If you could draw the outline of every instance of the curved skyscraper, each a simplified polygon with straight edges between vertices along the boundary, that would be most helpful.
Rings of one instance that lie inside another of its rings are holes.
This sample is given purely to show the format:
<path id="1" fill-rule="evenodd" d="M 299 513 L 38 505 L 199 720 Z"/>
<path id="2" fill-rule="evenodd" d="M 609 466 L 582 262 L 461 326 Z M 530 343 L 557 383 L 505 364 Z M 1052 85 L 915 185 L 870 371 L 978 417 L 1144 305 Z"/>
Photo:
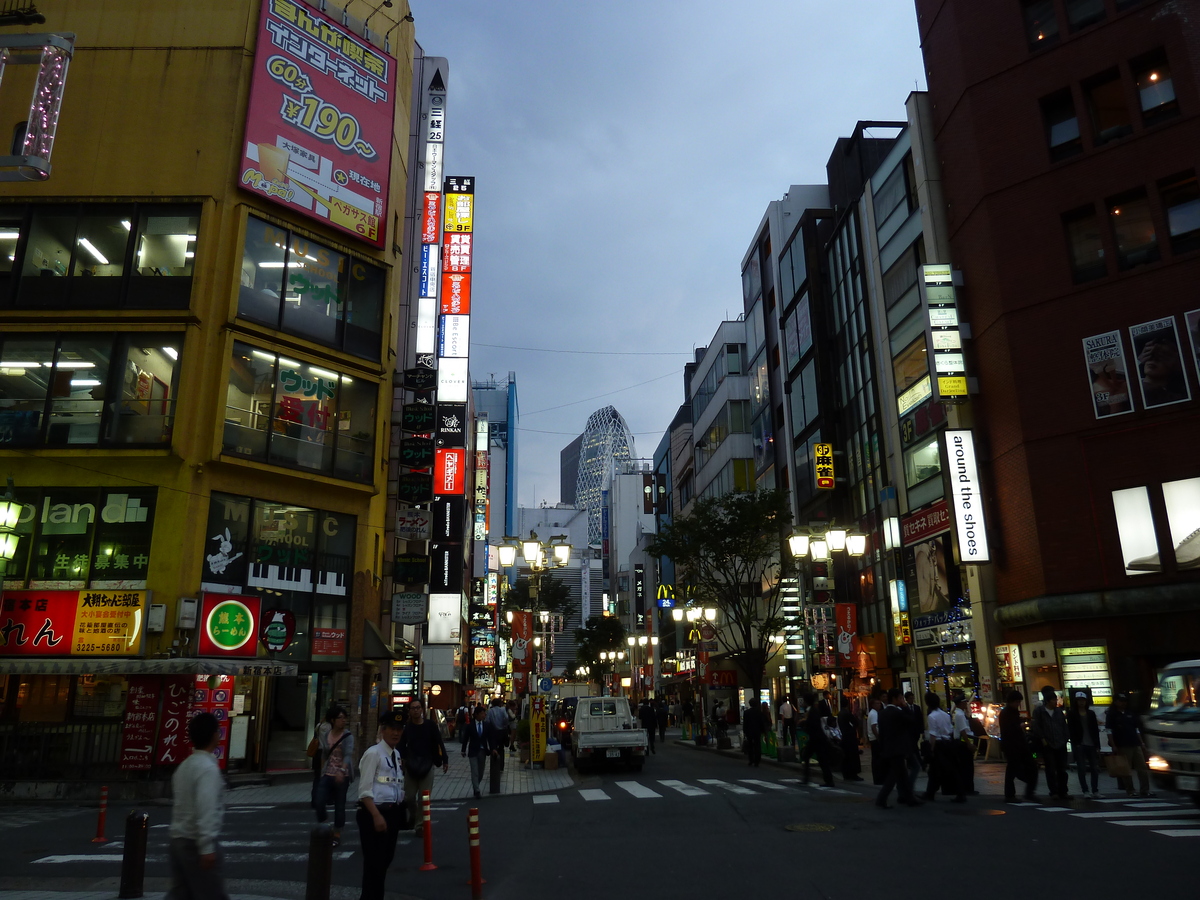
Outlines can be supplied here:
<path id="1" fill-rule="evenodd" d="M 608 406 L 594 412 L 587 421 L 579 450 L 575 505 L 587 509 L 589 544 L 598 544 L 602 541 L 601 516 L 601 493 L 607 473 L 612 471 L 614 461 L 631 459 L 633 455 L 633 438 L 627 423 L 614 407 Z"/>

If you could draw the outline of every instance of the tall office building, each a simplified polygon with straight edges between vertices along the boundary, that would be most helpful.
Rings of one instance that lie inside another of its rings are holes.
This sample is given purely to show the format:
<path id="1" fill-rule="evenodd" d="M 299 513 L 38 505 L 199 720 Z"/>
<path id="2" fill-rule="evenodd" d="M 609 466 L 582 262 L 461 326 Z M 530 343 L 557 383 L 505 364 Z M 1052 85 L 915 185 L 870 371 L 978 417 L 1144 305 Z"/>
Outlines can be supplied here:
<path id="1" fill-rule="evenodd" d="M 570 505 L 575 503 L 579 469 L 579 462 L 583 439 L 582 433 L 560 451 L 560 503 Z"/>
<path id="2" fill-rule="evenodd" d="M 580 438 L 581 442 L 576 491 L 576 505 L 588 511 L 588 544 L 601 544 L 603 538 L 602 513 L 602 493 L 615 468 L 615 463 L 634 458 L 634 441 L 627 423 L 614 407 L 608 406 L 592 413 Z"/>

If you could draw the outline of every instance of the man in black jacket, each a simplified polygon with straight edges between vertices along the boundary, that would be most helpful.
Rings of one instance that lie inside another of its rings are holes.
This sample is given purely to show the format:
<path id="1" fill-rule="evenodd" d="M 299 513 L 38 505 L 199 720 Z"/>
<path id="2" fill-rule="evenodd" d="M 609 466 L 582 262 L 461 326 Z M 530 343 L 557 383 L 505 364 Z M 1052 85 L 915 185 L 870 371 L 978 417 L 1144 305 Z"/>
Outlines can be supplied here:
<path id="1" fill-rule="evenodd" d="M 914 797 L 909 785 L 907 761 L 914 741 L 913 731 L 914 721 L 900 688 L 893 688 L 888 691 L 887 702 L 879 717 L 879 729 L 880 735 L 877 746 L 884 764 L 884 781 L 875 804 L 882 808 L 889 808 L 887 801 L 894 786 L 897 790 L 899 802 L 909 806 L 918 806 L 922 803 Z"/>
<path id="2" fill-rule="evenodd" d="M 474 709 L 474 721 L 460 728 L 462 755 L 469 758 L 471 779 L 474 796 L 478 798 L 481 794 L 480 786 L 483 778 L 484 766 L 488 758 L 497 755 L 500 751 L 499 735 L 493 725 L 486 720 L 486 709 L 481 705 Z"/>
<path id="3" fill-rule="evenodd" d="M 760 709 L 752 700 L 747 706 L 743 714 L 742 724 L 743 732 L 743 745 L 746 751 L 749 765 L 758 767 L 761 757 L 761 743 L 763 732 L 763 722 Z"/>
<path id="4" fill-rule="evenodd" d="M 1038 777 L 1038 766 L 1033 758 L 1025 726 L 1020 713 L 1020 705 L 1023 699 L 1021 692 L 1014 690 L 1007 695 L 1005 708 L 999 714 L 999 722 L 1002 752 L 1006 760 L 1005 781 L 1005 803 L 1017 803 L 1015 781 L 1019 779 L 1026 782 L 1025 800 L 1034 801 Z"/>
<path id="5" fill-rule="evenodd" d="M 651 706 L 648 700 L 643 699 L 639 707 L 638 716 L 640 723 L 647 733 L 648 747 L 651 753 L 656 753 L 656 739 L 657 718 L 654 710 Z"/>

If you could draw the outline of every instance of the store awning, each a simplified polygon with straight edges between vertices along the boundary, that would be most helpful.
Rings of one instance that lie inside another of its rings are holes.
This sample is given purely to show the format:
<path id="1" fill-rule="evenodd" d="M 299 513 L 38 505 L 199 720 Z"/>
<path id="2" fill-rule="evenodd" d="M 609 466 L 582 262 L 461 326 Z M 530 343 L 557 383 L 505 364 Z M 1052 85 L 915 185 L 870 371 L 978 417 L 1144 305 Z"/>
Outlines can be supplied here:
<path id="1" fill-rule="evenodd" d="M 196 658 L 144 659 L 67 657 L 63 658 L 14 658 L 0 659 L 0 674 L 161 675 L 269 675 L 294 676 L 298 674 L 298 666 L 294 663 L 265 660 L 212 659 Z"/>
<path id="2" fill-rule="evenodd" d="M 378 627 L 372 621 L 364 620 L 365 627 L 364 632 L 363 658 L 376 661 L 395 660 L 399 658 L 391 648 Z"/>

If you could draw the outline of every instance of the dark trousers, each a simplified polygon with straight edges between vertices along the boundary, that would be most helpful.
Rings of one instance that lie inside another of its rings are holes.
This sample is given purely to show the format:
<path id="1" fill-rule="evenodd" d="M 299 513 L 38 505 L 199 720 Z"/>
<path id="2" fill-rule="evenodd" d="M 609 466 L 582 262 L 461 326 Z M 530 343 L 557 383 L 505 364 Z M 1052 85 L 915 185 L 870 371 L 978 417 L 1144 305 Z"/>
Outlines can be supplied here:
<path id="1" fill-rule="evenodd" d="M 1013 752 L 1006 754 L 1005 785 L 1005 798 L 1009 800 L 1016 800 L 1016 790 L 1015 781 L 1018 779 L 1026 782 L 1025 797 L 1030 799 L 1035 795 L 1038 778 L 1038 766 L 1027 750 L 1022 752 Z"/>
<path id="2" fill-rule="evenodd" d="M 1078 745 L 1073 747 L 1079 782 L 1081 791 L 1086 793 L 1089 789 L 1086 777 L 1089 771 L 1091 779 L 1090 790 L 1093 794 L 1098 792 L 1099 772 L 1099 752 L 1097 747 L 1091 746 Z"/>
<path id="3" fill-rule="evenodd" d="M 659 737 L 660 741 L 665 742 L 666 733 L 667 727 L 667 722 L 664 720 L 660 720 L 659 725 Z"/>
<path id="4" fill-rule="evenodd" d="M 761 746 L 762 738 L 761 734 L 743 734 L 743 741 L 748 759 L 750 765 L 758 766 L 761 758 Z"/>
<path id="5" fill-rule="evenodd" d="M 830 787 L 835 786 L 830 761 L 830 749 L 825 743 L 817 743 L 810 739 L 804 750 L 804 759 L 803 782 L 808 783 L 810 775 L 810 762 L 815 758 L 821 770 L 824 785 Z"/>
<path id="6" fill-rule="evenodd" d="M 322 823 L 326 821 L 328 814 L 327 808 L 331 799 L 334 807 L 334 828 L 340 831 L 345 825 L 346 818 L 345 805 L 350 781 L 344 779 L 340 785 L 333 776 L 322 776 L 317 783 L 314 800 L 314 804 L 318 822 Z"/>
<path id="7" fill-rule="evenodd" d="M 655 752 L 656 734 L 656 728 L 652 726 L 646 729 L 648 737 L 648 748 L 651 752 Z"/>
<path id="8" fill-rule="evenodd" d="M 882 761 L 884 768 L 884 779 L 876 803 L 885 806 L 893 788 L 896 788 L 899 802 L 906 803 L 913 801 L 913 795 L 909 788 L 907 758 L 902 756 Z"/>
<path id="9" fill-rule="evenodd" d="M 782 733 L 782 741 L 784 746 L 792 745 L 796 745 L 796 721 L 794 717 L 790 719 L 781 719 Z"/>
<path id="10" fill-rule="evenodd" d="M 974 793 L 974 744 L 957 739 L 954 743 L 954 750 L 956 762 L 956 771 L 959 783 L 958 785 L 960 793 Z"/>
<path id="11" fill-rule="evenodd" d="M 843 741 L 842 746 L 842 772 L 844 777 L 848 779 L 852 779 L 860 775 L 861 769 L 861 761 L 859 748 L 856 741 Z"/>
<path id="12" fill-rule="evenodd" d="M 170 840 L 169 853 L 171 885 L 166 900 L 229 900 L 222 877 L 222 855 L 218 849 L 216 864 L 211 868 L 203 868 L 200 863 L 200 856 L 195 840 L 175 838 Z"/>
<path id="13" fill-rule="evenodd" d="M 386 872 L 394 858 L 398 832 L 406 823 L 406 812 L 403 804 L 390 804 L 378 808 L 388 826 L 384 832 L 376 831 L 372 815 L 360 804 L 356 811 L 356 820 L 359 830 L 363 861 L 362 883 L 360 900 L 383 900 Z"/>
<path id="14" fill-rule="evenodd" d="M 492 754 L 489 769 L 489 792 L 493 794 L 498 794 L 501 790 L 501 781 L 504 764 L 505 751 L 501 747 L 496 754 Z"/>
<path id="15" fill-rule="evenodd" d="M 882 785 L 884 781 L 886 769 L 885 761 L 882 758 L 878 746 L 878 741 L 870 741 L 871 755 L 871 768 L 873 785 Z"/>
<path id="16" fill-rule="evenodd" d="M 954 742 L 947 740 L 938 740 L 934 742 L 932 763 L 930 767 L 925 797 L 932 800 L 940 790 L 944 793 L 952 793 L 959 797 L 964 796 L 965 790 L 960 783 L 957 757 Z"/>
<path id="17" fill-rule="evenodd" d="M 1066 797 L 1069 793 L 1069 785 L 1067 771 L 1067 765 L 1068 757 L 1066 748 L 1051 748 L 1046 746 L 1038 753 L 1042 757 L 1046 769 L 1047 789 L 1052 796 L 1059 797 Z"/>

